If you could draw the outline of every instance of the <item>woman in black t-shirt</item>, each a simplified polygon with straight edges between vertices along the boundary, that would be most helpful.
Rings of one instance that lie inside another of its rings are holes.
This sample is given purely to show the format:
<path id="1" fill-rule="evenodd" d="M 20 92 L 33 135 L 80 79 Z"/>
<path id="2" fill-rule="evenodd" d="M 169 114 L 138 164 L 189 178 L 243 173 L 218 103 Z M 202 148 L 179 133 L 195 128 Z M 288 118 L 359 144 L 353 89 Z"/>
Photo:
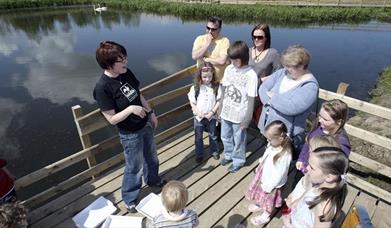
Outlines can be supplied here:
<path id="1" fill-rule="evenodd" d="M 155 142 L 154 144 L 153 131 L 157 127 L 158 121 L 156 116 L 139 90 L 140 83 L 131 71 L 127 67 L 128 62 L 126 49 L 121 45 L 111 41 L 101 42 L 96 51 L 96 59 L 98 63 L 104 71 L 97 83 L 94 89 L 93 95 L 103 115 L 109 123 L 118 127 L 120 139 L 124 152 L 126 166 L 125 168 L 122 186 L 122 197 L 127 208 L 131 212 L 136 212 L 135 207 L 138 195 L 142 185 L 141 177 L 144 176 L 144 180 L 148 185 L 161 187 L 166 183 L 158 175 L 158 161 Z"/>

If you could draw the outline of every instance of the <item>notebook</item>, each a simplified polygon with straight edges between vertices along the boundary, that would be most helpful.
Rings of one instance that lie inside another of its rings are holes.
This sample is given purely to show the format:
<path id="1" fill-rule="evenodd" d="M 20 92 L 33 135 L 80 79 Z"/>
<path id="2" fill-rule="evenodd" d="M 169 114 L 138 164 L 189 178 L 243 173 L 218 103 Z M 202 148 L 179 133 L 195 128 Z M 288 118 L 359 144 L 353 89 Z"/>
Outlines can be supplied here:
<path id="1" fill-rule="evenodd" d="M 160 196 L 157 195 L 153 193 L 150 193 L 149 195 L 142 199 L 138 205 L 136 206 L 136 210 L 143 215 L 152 220 L 161 214 L 164 208 L 163 204 L 162 204 Z"/>
<path id="2" fill-rule="evenodd" d="M 126 216 L 110 215 L 111 216 L 107 217 L 104 223 L 101 228 L 130 228 L 128 227 L 135 228 L 142 228 L 142 225 L 143 217 Z"/>
<path id="3" fill-rule="evenodd" d="M 117 209 L 110 200 L 108 200 L 105 198 L 101 196 L 80 212 L 72 218 L 75 224 L 78 228 L 93 228 L 98 226 L 103 222 L 104 222 L 107 217 L 115 212 Z"/>

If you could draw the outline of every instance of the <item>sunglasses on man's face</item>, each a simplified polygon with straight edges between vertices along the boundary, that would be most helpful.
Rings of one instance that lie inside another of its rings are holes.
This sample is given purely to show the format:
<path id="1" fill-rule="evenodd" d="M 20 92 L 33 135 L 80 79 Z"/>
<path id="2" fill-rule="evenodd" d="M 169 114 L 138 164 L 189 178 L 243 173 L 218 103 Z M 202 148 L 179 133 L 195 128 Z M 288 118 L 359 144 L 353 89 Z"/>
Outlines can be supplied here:
<path id="1" fill-rule="evenodd" d="M 214 31 L 218 30 L 218 28 L 212 28 L 208 26 L 206 26 L 206 28 L 209 32 L 209 30 Z"/>
<path id="2" fill-rule="evenodd" d="M 254 35 L 253 36 L 254 41 L 255 39 L 260 40 L 262 40 L 266 37 L 262 36 L 258 36 Z"/>

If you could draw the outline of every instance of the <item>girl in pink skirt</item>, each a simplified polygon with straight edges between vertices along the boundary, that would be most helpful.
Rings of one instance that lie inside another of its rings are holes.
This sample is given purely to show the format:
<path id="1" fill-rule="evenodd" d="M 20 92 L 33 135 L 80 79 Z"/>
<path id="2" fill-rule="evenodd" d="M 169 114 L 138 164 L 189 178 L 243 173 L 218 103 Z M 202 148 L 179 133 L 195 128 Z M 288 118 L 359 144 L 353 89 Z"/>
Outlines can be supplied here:
<path id="1" fill-rule="evenodd" d="M 281 190 L 282 186 L 286 183 L 288 174 L 289 165 L 292 159 L 292 153 L 291 140 L 287 134 L 288 132 L 286 125 L 281 121 L 277 120 L 270 123 L 265 129 L 265 136 L 268 140 L 268 145 L 263 155 L 259 160 L 259 166 L 257 167 L 255 176 L 246 194 L 247 199 L 253 202 L 248 208 L 250 212 L 258 212 L 263 211 L 263 214 L 251 218 L 251 222 L 255 225 L 259 226 L 268 223 L 270 220 L 270 216 L 275 207 L 281 207 L 282 203 Z"/>

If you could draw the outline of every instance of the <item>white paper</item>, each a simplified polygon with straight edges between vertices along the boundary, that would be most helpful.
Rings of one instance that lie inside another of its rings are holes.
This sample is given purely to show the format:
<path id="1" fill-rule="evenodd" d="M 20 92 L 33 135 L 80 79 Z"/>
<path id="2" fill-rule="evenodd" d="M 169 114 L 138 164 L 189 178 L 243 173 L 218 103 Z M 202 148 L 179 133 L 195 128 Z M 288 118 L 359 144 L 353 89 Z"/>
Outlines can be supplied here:
<path id="1" fill-rule="evenodd" d="M 110 215 L 106 220 L 104 223 L 101 228 L 142 228 L 142 223 L 143 217 L 125 216 Z"/>
<path id="2" fill-rule="evenodd" d="M 136 208 L 138 212 L 139 212 L 147 217 L 152 220 L 161 214 L 164 208 L 162 203 L 161 200 L 160 196 L 157 195 L 153 193 L 150 193 L 147 197 L 143 198 L 137 206 Z"/>
<path id="3" fill-rule="evenodd" d="M 104 222 L 107 217 L 115 212 L 117 209 L 113 204 L 112 202 L 101 196 L 87 207 L 80 212 L 75 216 L 72 219 L 77 227 L 82 228 L 90 228 L 96 227 L 103 222 Z"/>

